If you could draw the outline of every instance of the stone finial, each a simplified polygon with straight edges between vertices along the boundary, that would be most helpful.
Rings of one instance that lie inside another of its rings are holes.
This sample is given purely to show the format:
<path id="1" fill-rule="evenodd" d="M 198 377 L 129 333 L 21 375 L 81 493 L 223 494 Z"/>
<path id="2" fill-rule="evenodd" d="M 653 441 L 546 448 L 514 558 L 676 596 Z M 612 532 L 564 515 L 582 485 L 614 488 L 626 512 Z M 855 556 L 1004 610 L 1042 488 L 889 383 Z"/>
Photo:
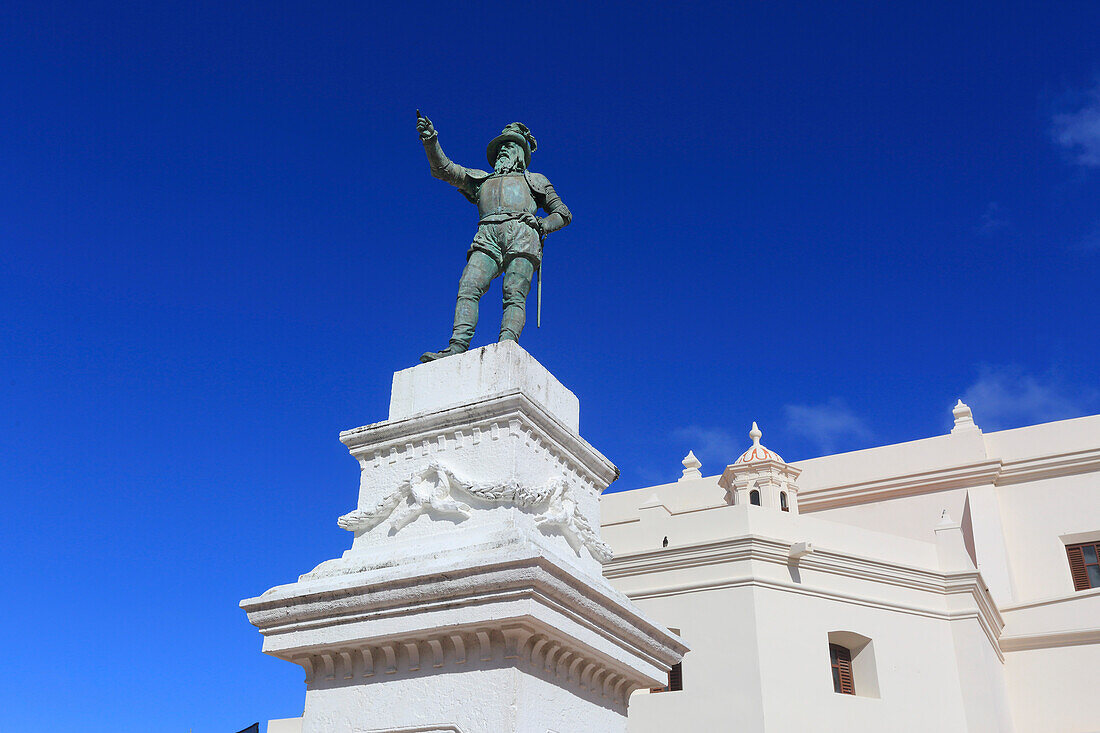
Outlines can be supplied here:
<path id="1" fill-rule="evenodd" d="M 761 444 L 762 432 L 758 426 L 757 422 L 753 421 L 749 435 L 752 440 L 752 444 L 734 463 L 741 464 L 750 463 L 758 461 L 773 460 L 782 463 L 783 459 L 776 453 L 770 450 Z"/>
<path id="2" fill-rule="evenodd" d="M 971 408 L 959 399 L 956 405 L 952 410 L 954 421 L 954 425 L 950 433 L 954 433 L 966 430 L 979 430 L 978 426 L 974 422 Z"/>
<path id="3" fill-rule="evenodd" d="M 702 464 L 690 449 L 689 452 L 681 462 L 684 467 L 680 481 L 702 478 L 700 469 Z"/>

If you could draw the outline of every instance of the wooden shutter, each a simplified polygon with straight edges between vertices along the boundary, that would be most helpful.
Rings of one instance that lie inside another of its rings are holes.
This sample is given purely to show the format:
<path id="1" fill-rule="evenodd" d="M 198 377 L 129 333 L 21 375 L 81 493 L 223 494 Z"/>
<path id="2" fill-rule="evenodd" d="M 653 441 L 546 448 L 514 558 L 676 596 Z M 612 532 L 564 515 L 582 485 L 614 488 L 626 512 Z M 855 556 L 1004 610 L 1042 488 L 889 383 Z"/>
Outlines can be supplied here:
<path id="1" fill-rule="evenodd" d="M 668 676 L 668 684 L 663 687 L 650 688 L 650 693 L 655 693 L 671 691 L 679 691 L 683 689 L 682 684 L 682 663 L 677 663 L 671 667 Z"/>
<path id="2" fill-rule="evenodd" d="M 855 695 L 851 661 L 851 654 L 848 648 L 835 644 L 830 644 L 830 653 L 834 676 L 834 690 L 839 693 Z"/>
<path id="3" fill-rule="evenodd" d="M 1089 578 L 1086 569 L 1082 545 L 1074 545 L 1066 547 L 1072 577 L 1074 585 L 1075 591 L 1086 590 L 1090 588 Z"/>
<path id="4" fill-rule="evenodd" d="M 668 689 L 671 691 L 678 691 L 683 689 L 682 676 L 682 663 L 677 663 L 671 667 L 669 674 L 669 682 Z"/>

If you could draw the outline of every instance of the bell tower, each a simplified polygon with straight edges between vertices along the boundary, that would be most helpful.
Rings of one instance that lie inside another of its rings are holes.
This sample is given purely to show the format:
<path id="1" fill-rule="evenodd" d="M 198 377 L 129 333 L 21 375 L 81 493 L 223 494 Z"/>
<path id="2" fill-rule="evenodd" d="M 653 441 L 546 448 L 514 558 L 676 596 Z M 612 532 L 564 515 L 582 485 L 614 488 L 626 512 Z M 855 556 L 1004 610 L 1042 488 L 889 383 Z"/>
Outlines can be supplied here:
<path id="1" fill-rule="evenodd" d="M 786 463 L 778 454 L 761 444 L 762 432 L 754 420 L 749 434 L 753 444 L 735 461 L 726 467 L 719 481 L 719 485 L 726 489 L 726 500 L 731 505 L 755 505 L 765 508 L 798 514 L 797 479 L 802 471 Z"/>

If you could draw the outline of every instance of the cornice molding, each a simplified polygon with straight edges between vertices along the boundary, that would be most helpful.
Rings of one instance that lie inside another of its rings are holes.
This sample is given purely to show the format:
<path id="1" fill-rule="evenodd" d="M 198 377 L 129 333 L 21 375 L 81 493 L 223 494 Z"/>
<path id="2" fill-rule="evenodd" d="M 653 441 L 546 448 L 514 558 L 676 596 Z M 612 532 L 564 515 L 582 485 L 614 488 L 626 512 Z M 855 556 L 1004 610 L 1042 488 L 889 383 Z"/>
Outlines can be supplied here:
<path id="1" fill-rule="evenodd" d="M 304 668 L 306 685 L 321 687 L 353 680 L 357 683 L 384 682 L 389 677 L 464 671 L 497 667 L 504 665 L 517 667 L 593 697 L 605 699 L 624 711 L 631 692 L 648 686 L 646 680 L 583 648 L 573 640 L 542 624 L 516 623 L 501 626 L 473 625 L 353 644 L 335 644 L 283 657 Z M 408 730 L 458 730 L 430 726 Z"/>
<path id="2" fill-rule="evenodd" d="M 618 469 L 605 457 L 578 434 L 520 391 L 493 396 L 471 405 L 463 405 L 392 421 L 385 421 L 341 432 L 340 439 L 361 463 L 378 465 L 383 461 L 393 462 L 414 456 L 445 452 L 461 446 L 467 441 L 475 444 L 484 439 L 496 440 L 503 436 L 523 438 L 526 445 L 544 449 L 556 458 L 566 470 L 582 469 L 590 483 L 608 485 L 618 477 Z"/>
<path id="3" fill-rule="evenodd" d="M 1003 467 L 996 481 L 996 485 L 1008 485 L 1049 478 L 1100 471 L 1100 449 L 1089 449 L 1048 456 L 1005 462 Z"/>
<path id="4" fill-rule="evenodd" d="M 1094 644 L 1100 643 L 1100 628 L 1087 628 L 1064 631 L 1022 635 L 1008 635 L 1000 637 L 1000 649 L 1004 652 L 1012 652 L 1039 649 Z"/>
<path id="5" fill-rule="evenodd" d="M 463 609 L 485 617 L 478 623 L 493 626 L 518 622 L 504 614 L 517 614 L 524 602 L 537 604 L 522 614 L 534 624 L 533 609 L 542 608 L 564 620 L 575 622 L 607 643 L 658 668 L 666 669 L 688 650 L 681 641 L 640 614 L 625 597 L 604 582 L 584 579 L 537 553 L 492 563 L 472 560 L 469 567 L 449 567 L 443 571 L 397 576 L 371 572 L 324 578 L 275 588 L 261 596 L 240 602 L 250 621 L 265 637 L 281 639 L 280 650 L 268 652 L 292 661 L 299 643 L 293 640 L 295 634 L 346 627 L 357 622 L 404 619 L 417 623 L 435 613 Z M 467 615 L 459 624 L 475 623 Z M 629 668 L 619 664 L 624 675 Z"/>
<path id="6" fill-rule="evenodd" d="M 799 508 L 804 513 L 843 506 L 874 502 L 927 493 L 992 484 L 1000 472 L 1002 464 L 1000 460 L 990 460 L 970 464 L 867 481 L 814 489 L 803 489 L 799 494 Z"/>
<path id="7" fill-rule="evenodd" d="M 829 590 L 800 583 L 781 581 L 743 573 L 716 580 L 694 583 L 671 584 L 627 594 L 633 601 L 702 591 L 745 586 L 758 586 L 951 621 L 968 618 L 976 619 L 999 656 L 998 638 L 1005 624 L 977 570 L 958 573 L 946 573 L 869 558 L 834 552 L 819 547 L 812 553 L 799 560 L 797 566 L 801 569 L 915 590 L 941 596 L 968 595 L 972 598 L 972 609 L 950 610 L 897 602 Z M 656 581 L 660 572 L 746 561 L 765 562 L 786 567 L 790 564 L 789 553 L 791 542 L 755 535 L 743 536 L 696 545 L 620 555 L 604 566 L 605 577 L 612 579 L 644 575 Z"/>
<path id="8" fill-rule="evenodd" d="M 1047 456 L 1010 461 L 994 459 L 945 468 L 860 482 L 801 490 L 799 494 L 800 511 L 807 512 L 892 499 L 920 494 L 985 485 L 1005 486 L 1050 478 L 1100 471 L 1100 449 L 1090 449 Z"/>
<path id="9" fill-rule="evenodd" d="M 790 542 L 760 535 L 749 534 L 705 543 L 633 553 L 623 553 L 604 565 L 604 574 L 608 579 L 712 565 L 743 560 L 758 560 L 785 566 L 789 564 Z M 851 577 L 924 591 L 942 592 L 944 575 L 939 572 L 882 560 L 835 552 L 817 547 L 814 553 L 800 560 L 798 565 L 802 568 Z"/>
<path id="10" fill-rule="evenodd" d="M 1004 613 L 1008 613 L 1036 607 L 1079 601 L 1100 595 L 1100 588 L 1096 588 L 1083 591 L 1076 591 L 1056 596 L 1048 597 L 1027 601 L 1020 602 L 1015 604 L 1002 606 L 1000 610 Z"/>

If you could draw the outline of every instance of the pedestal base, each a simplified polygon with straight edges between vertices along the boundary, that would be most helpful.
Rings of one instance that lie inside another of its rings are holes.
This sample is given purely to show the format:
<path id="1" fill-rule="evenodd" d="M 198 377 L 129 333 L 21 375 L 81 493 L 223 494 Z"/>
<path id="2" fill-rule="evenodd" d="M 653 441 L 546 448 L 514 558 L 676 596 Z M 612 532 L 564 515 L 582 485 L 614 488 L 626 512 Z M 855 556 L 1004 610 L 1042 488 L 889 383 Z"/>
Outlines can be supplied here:
<path id="1" fill-rule="evenodd" d="M 264 652 L 304 667 L 307 686 L 303 733 L 401 732 L 526 733 L 625 732 L 627 703 L 632 690 L 666 684 L 668 670 L 688 649 L 675 635 L 651 621 L 600 575 L 600 567 L 610 554 L 599 536 L 599 494 L 618 471 L 576 433 L 576 398 L 512 341 L 398 373 L 390 420 L 347 432 L 340 436 L 363 468 L 358 508 L 340 519 L 340 525 L 356 534 L 352 547 L 340 558 L 327 561 L 292 584 L 277 587 L 240 604 L 264 636 Z M 451 405 L 445 396 L 453 393 L 468 401 Z M 432 394 L 404 394 L 416 385 Z"/>

